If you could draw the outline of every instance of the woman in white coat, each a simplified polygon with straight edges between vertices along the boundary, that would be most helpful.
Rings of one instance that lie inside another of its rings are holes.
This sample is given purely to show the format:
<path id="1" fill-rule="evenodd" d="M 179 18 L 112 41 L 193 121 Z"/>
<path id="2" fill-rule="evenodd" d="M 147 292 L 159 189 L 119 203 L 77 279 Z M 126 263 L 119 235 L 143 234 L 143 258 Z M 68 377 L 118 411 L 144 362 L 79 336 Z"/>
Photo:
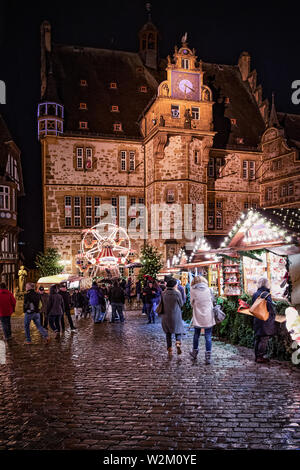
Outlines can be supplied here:
<path id="1" fill-rule="evenodd" d="M 191 283 L 190 297 L 193 310 L 192 324 L 194 327 L 193 350 L 189 353 L 195 360 L 199 352 L 198 351 L 199 339 L 202 327 L 205 331 L 205 346 L 206 344 L 205 360 L 206 364 L 211 364 L 212 336 L 212 332 L 213 326 L 216 325 L 213 312 L 214 296 L 211 290 L 208 286 L 207 280 L 201 276 L 195 276 Z"/>

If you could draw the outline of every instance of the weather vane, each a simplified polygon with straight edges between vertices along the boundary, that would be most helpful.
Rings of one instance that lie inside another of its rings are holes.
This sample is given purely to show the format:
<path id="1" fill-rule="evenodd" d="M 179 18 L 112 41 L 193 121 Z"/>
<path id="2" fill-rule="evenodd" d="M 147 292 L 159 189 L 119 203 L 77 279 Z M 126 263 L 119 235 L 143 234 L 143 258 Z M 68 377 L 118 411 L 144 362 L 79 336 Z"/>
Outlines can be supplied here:
<path id="1" fill-rule="evenodd" d="M 146 5 L 146 9 L 148 13 L 148 21 L 151 21 L 151 3 L 147 2 Z"/>
<path id="2" fill-rule="evenodd" d="M 183 45 L 186 44 L 187 44 L 187 32 L 184 32 L 186 33 L 182 36 L 181 41 Z"/>

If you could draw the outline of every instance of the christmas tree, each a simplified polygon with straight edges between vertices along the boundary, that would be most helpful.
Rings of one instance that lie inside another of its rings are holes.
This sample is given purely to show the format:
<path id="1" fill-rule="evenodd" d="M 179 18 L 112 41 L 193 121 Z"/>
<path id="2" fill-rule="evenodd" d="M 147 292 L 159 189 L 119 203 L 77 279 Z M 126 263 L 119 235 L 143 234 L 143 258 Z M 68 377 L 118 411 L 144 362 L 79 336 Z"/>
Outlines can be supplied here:
<path id="1" fill-rule="evenodd" d="M 53 248 L 49 248 L 43 253 L 39 253 L 36 258 L 36 266 L 39 271 L 41 276 L 49 276 L 59 274 L 63 271 L 64 268 L 62 264 L 60 263 L 61 259 L 60 255 L 57 250 Z"/>
<path id="2" fill-rule="evenodd" d="M 154 247 L 150 245 L 146 244 L 144 248 L 141 251 L 140 259 L 143 266 L 142 267 L 139 273 L 139 277 L 141 280 L 144 279 L 144 276 L 149 276 L 156 279 L 158 273 L 163 266 L 162 258 L 162 254 Z"/>

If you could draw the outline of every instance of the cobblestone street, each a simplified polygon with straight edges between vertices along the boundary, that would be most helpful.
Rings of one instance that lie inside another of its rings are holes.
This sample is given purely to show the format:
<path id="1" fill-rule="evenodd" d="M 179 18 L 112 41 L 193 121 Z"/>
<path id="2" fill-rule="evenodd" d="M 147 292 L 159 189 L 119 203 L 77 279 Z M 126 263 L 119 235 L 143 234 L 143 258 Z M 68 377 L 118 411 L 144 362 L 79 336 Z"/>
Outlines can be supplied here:
<path id="1" fill-rule="evenodd" d="M 183 355 L 167 359 L 165 340 L 159 320 L 154 324 L 148 325 L 146 317 L 137 312 L 126 312 L 126 324 L 95 324 L 89 319 L 80 319 L 76 334 L 67 330 L 60 340 L 52 339 L 49 345 L 45 345 L 33 327 L 33 345 L 24 345 L 23 318 L 13 318 L 14 342 L 6 349 L 6 364 L 0 365 L 0 449 L 59 450 L 95 449 L 124 450 L 269 449 L 300 449 L 300 374 L 298 369 L 290 363 L 271 362 L 267 365 L 253 363 L 253 351 L 214 341 L 213 346 L 213 365 L 204 365 L 204 338 L 201 336 L 201 351 L 195 363 L 190 358 L 188 352 L 191 347 L 193 331 L 188 331 L 183 340 Z"/>

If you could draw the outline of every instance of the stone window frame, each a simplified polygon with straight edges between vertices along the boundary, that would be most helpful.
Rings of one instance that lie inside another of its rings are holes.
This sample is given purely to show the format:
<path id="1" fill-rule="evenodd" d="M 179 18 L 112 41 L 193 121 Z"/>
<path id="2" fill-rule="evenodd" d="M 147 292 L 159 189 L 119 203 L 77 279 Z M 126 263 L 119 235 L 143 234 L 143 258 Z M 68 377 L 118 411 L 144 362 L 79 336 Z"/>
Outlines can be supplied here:
<path id="1" fill-rule="evenodd" d="M 89 172 L 94 170 L 96 166 L 95 163 L 96 162 L 95 157 L 95 146 L 91 145 L 80 145 L 76 144 L 75 146 L 74 144 L 73 157 L 73 168 L 77 171 Z M 78 167 L 78 158 L 82 158 L 82 167 Z M 78 150 L 81 149 L 82 151 L 82 155 L 78 155 Z M 90 156 L 89 154 L 90 151 Z"/>
<path id="2" fill-rule="evenodd" d="M 109 87 L 111 89 L 118 89 L 118 85 L 117 82 L 110 82 Z"/>
<path id="3" fill-rule="evenodd" d="M 4 211 L 10 211 L 11 209 L 11 188 L 9 185 L 5 185 L 1 184 L 0 187 L 1 200 L 4 202 L 0 204 L 2 207 L 0 209 Z"/>
<path id="4" fill-rule="evenodd" d="M 167 204 L 172 204 L 176 203 L 177 199 L 177 192 L 176 188 L 172 187 L 167 187 L 165 190 L 165 200 Z M 170 198 L 169 195 L 172 190 L 173 194 L 173 198 Z"/>
<path id="5" fill-rule="evenodd" d="M 80 102 L 79 107 L 80 110 L 85 110 L 89 109 L 87 107 L 87 103 L 85 102 Z"/>
<path id="6" fill-rule="evenodd" d="M 209 200 L 208 202 L 207 215 L 207 229 L 210 230 L 223 230 L 224 226 L 224 202 L 226 202 L 222 199 L 216 199 L 214 200 Z"/>
<path id="7" fill-rule="evenodd" d="M 265 190 L 265 200 L 267 201 L 271 201 L 273 198 L 273 188 L 271 187 L 266 187 Z"/>
<path id="8" fill-rule="evenodd" d="M 113 112 L 120 112 L 119 107 L 118 105 L 111 105 L 111 107 L 110 111 Z"/>
<path id="9" fill-rule="evenodd" d="M 148 93 L 148 87 L 144 85 L 141 85 L 139 88 L 139 92 L 142 93 Z"/>
<path id="10" fill-rule="evenodd" d="M 171 104 L 171 118 L 174 119 L 180 119 L 180 105 L 175 104 Z M 178 112 L 178 116 L 176 116 L 173 114 L 173 110 L 177 110 Z"/>
<path id="11" fill-rule="evenodd" d="M 72 196 L 66 195 L 64 197 L 64 226 L 65 228 L 69 228 L 73 226 L 72 223 Z M 67 210 L 68 207 L 68 212 Z"/>
<path id="12" fill-rule="evenodd" d="M 88 129 L 88 121 L 79 121 L 79 129 Z"/>
<path id="13" fill-rule="evenodd" d="M 255 180 L 256 170 L 256 160 L 252 160 L 244 159 L 242 160 L 241 171 L 241 176 L 243 180 Z"/>
<path id="14" fill-rule="evenodd" d="M 120 122 L 117 122 L 113 123 L 113 131 L 116 132 L 123 132 L 123 130 L 122 123 Z"/>
<path id="15" fill-rule="evenodd" d="M 93 197 L 89 195 L 86 195 L 85 198 L 84 203 L 85 201 L 85 226 L 88 227 L 92 227 L 93 223 Z"/>
<path id="16" fill-rule="evenodd" d="M 118 155 L 118 164 L 119 172 L 122 173 L 130 173 L 135 171 L 137 166 L 137 150 L 130 147 L 124 146 L 123 148 L 119 150 Z M 132 167 L 132 161 L 131 159 L 133 155 L 134 167 Z"/>
<path id="17" fill-rule="evenodd" d="M 81 211 L 82 205 L 81 196 L 74 196 L 73 199 L 73 215 L 74 227 L 76 227 L 77 228 L 82 226 L 82 216 Z"/>
<path id="18" fill-rule="evenodd" d="M 294 182 L 289 182 L 287 186 L 287 195 L 290 196 L 294 195 Z"/>
<path id="19" fill-rule="evenodd" d="M 196 121 L 200 120 L 200 107 L 198 106 L 192 106 L 191 109 L 192 120 L 198 120 Z M 194 117 L 197 116 L 199 117 Z"/>

